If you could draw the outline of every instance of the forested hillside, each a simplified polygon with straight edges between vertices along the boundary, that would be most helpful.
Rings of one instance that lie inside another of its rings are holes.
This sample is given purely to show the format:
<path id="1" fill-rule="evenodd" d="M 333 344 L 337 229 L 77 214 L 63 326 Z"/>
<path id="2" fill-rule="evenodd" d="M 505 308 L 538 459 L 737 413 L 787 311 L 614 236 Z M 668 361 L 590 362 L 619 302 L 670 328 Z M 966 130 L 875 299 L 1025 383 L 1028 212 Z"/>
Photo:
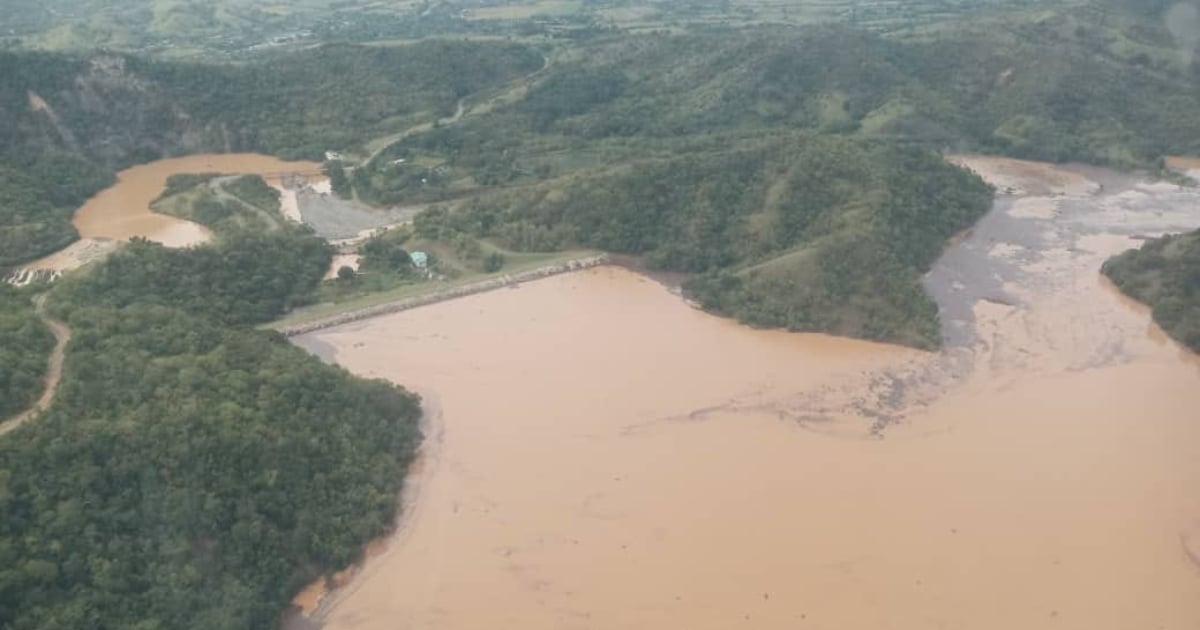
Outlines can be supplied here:
<path id="1" fill-rule="evenodd" d="M 136 239 L 114 254 L 102 265 L 87 275 L 65 279 L 57 289 L 58 303 L 76 306 L 105 306 L 120 308 L 139 303 L 169 306 L 231 325 L 243 325 L 268 321 L 307 299 L 330 264 L 332 248 L 324 240 L 294 229 L 272 234 L 237 233 L 222 239 L 215 245 L 190 250 L 172 249 L 150 241 Z"/>
<path id="2" fill-rule="evenodd" d="M 0 113 L 8 122 L 0 133 L 0 266 L 26 260 L 60 247 L 74 237 L 67 220 L 70 209 L 109 181 L 114 168 L 167 155 L 205 151 L 255 150 L 285 157 L 320 158 L 326 150 L 360 150 L 366 143 L 448 116 L 472 97 L 536 74 L 523 98 L 407 138 L 351 173 L 355 193 L 365 200 L 384 204 L 434 201 L 669 153 L 717 132 L 736 139 L 782 129 L 857 136 L 886 142 L 999 153 L 1032 159 L 1073 160 L 1127 167 L 1152 166 L 1162 154 L 1200 154 L 1200 98 L 1196 66 L 1162 20 L 1116 3 L 1094 3 L 1038 12 L 988 13 L 970 21 L 946 21 L 928 32 L 885 35 L 843 26 L 715 28 L 669 35 L 604 34 L 558 48 L 543 74 L 543 54 L 522 43 L 428 41 L 402 46 L 328 45 L 270 56 L 246 65 L 203 65 L 112 55 L 70 56 L 0 52 Z"/>
<path id="3" fill-rule="evenodd" d="M 196 629 L 271 628 L 298 587 L 351 561 L 365 542 L 385 531 L 395 510 L 405 468 L 419 440 L 417 398 L 385 382 L 360 380 L 293 347 L 277 334 L 227 325 L 256 323 L 278 316 L 288 304 L 316 284 L 329 261 L 326 246 L 314 237 L 284 232 L 266 237 L 224 238 L 219 246 L 177 251 L 137 241 L 93 270 L 54 289 L 54 308 L 73 329 L 63 379 L 51 408 L 0 442 L 0 626 L 34 630 L 81 628 Z"/>
<path id="4" fill-rule="evenodd" d="M 590 42 L 552 67 L 521 101 L 500 111 L 413 137 L 385 152 L 366 169 L 355 170 L 353 181 L 359 194 L 378 202 L 461 194 L 471 187 L 527 182 L 601 164 L 666 151 L 706 135 L 748 136 L 773 129 L 802 129 L 930 148 L 979 151 L 1048 161 L 1080 161 L 1124 168 L 1153 166 L 1163 154 L 1200 154 L 1200 90 L 1196 66 L 1185 66 L 1170 34 L 1141 21 L 1129 29 L 1143 38 L 1128 59 L 1109 52 L 1111 35 L 1093 14 L 1064 13 L 1036 22 L 1004 22 L 967 25 L 921 39 L 894 39 L 838 26 L 796 29 L 770 27 L 669 36 L 621 36 Z M 419 171 L 392 163 L 398 158 L 427 166 Z"/>
<path id="5" fill-rule="evenodd" d="M 53 334 L 36 318 L 28 291 L 21 291 L 0 283 L 0 422 L 25 409 L 35 401 L 43 389 L 42 379 L 47 368 L 47 358 L 54 344 Z"/>
<path id="6" fill-rule="evenodd" d="M 287 158 L 320 158 L 325 151 L 352 148 L 375 137 L 451 113 L 460 97 L 532 72 L 542 65 L 542 57 L 528 48 L 507 43 L 430 42 L 403 47 L 377 48 L 330 45 L 239 66 L 171 63 L 116 55 L 68 56 L 0 51 L 0 177 L 0 268 L 33 259 L 65 246 L 76 237 L 69 220 L 72 211 L 95 192 L 112 182 L 112 173 L 122 167 L 167 156 L 201 152 L 259 151 Z"/>
<path id="7" fill-rule="evenodd" d="M 923 292 L 919 279 L 940 253 L 947 238 L 971 225 L 991 207 L 992 191 L 980 178 L 927 152 L 820 135 L 797 134 L 751 143 L 744 147 L 642 162 L 550 188 L 538 188 L 492 197 L 453 213 L 428 213 L 417 220 L 418 233 L 449 240 L 457 233 L 492 239 L 511 249 L 538 251 L 583 246 L 643 256 L 655 268 L 700 274 L 686 287 L 707 308 L 756 325 L 820 331 L 931 348 L 938 345 L 936 307 Z"/>
<path id="8" fill-rule="evenodd" d="M 0 270 L 56 250 L 75 238 L 70 213 L 124 166 L 169 155 L 237 150 L 318 159 L 329 149 L 351 156 L 329 166 L 337 192 L 380 204 L 439 202 L 414 220 L 416 238 L 473 245 L 483 266 L 496 246 L 528 252 L 587 246 L 642 256 L 651 266 L 693 274 L 685 290 L 708 309 L 755 325 L 822 331 L 930 348 L 938 344 L 936 309 L 919 282 L 952 234 L 967 228 L 987 210 L 992 192 L 978 177 L 939 159 L 946 148 L 1144 168 L 1167 153 L 1200 154 L 1199 68 L 1161 14 L 1167 4 L 1120 0 L 979 3 L 921 1 L 908 20 L 900 5 L 823 5 L 821 19 L 794 17 L 779 2 L 722 23 L 729 3 L 653 2 L 655 20 L 628 30 L 566 18 L 528 21 L 523 42 L 422 40 L 370 47 L 334 44 L 257 55 L 250 64 L 210 65 L 111 53 L 55 54 L 0 50 Z M 271 628 L 297 587 L 348 560 L 392 518 L 405 466 L 419 439 L 417 398 L 397 387 L 353 378 L 252 327 L 310 301 L 330 261 L 331 247 L 308 233 L 273 220 L 279 203 L 260 179 L 202 176 L 173 179 L 159 209 L 211 225 L 219 238 L 210 246 L 178 251 L 140 240 L 55 287 L 50 308 L 73 329 L 64 378 L 51 409 L 0 440 L 0 622 L 2 630 Z M 1104 267 L 1121 289 L 1154 306 L 1156 319 L 1182 342 L 1198 347 L 1200 234 L 1157 241 Z M 33 314 L 28 293 L 0 287 L 0 418 L 36 398 L 52 339 Z M 466 8 L 438 2 L 396 27 L 345 2 L 323 32 L 337 39 L 350 27 L 382 34 L 431 22 L 491 34 L 498 4 Z M 364 272 L 409 270 L 406 251 L 380 238 L 365 245 Z M 622 2 L 579 2 L 591 20 Z M 851 10 L 842 25 L 830 25 L 837 6 Z M 106 36 L 72 21 L 71 34 Z M 184 14 L 160 6 L 166 26 Z"/>
<path id="9" fill-rule="evenodd" d="M 1200 352 L 1200 231 L 1185 234 L 1168 236 L 1145 243 L 1140 249 L 1132 250 L 1111 259 L 1104 264 L 1103 271 L 1123 292 L 1151 307 L 1154 320 L 1171 336 L 1193 350 Z"/>

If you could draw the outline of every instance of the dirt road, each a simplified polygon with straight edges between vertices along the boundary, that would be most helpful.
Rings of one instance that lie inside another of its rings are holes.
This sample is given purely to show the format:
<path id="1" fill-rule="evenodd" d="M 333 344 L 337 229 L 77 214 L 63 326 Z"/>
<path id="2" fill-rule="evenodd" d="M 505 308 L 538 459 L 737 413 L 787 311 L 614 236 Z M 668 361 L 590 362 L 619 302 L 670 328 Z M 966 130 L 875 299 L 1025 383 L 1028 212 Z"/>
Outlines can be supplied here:
<path id="1" fill-rule="evenodd" d="M 49 317 L 45 312 L 44 304 L 45 300 L 45 294 L 35 297 L 35 306 L 37 315 L 51 331 L 55 338 L 55 346 L 51 352 L 49 359 L 49 365 L 44 379 L 45 383 L 44 391 L 36 403 L 28 409 L 0 424 L 0 437 L 17 428 L 47 408 L 53 399 L 61 379 L 65 354 L 65 348 L 71 337 L 70 329 L 62 322 Z"/>

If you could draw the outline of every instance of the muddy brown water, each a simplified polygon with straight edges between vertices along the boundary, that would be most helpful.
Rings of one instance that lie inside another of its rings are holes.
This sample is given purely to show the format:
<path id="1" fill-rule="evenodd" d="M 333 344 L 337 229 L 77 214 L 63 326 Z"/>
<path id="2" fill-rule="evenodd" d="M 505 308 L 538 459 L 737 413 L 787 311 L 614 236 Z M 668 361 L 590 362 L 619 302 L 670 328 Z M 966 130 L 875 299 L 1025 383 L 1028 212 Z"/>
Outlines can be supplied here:
<path id="1" fill-rule="evenodd" d="M 413 474 L 401 526 L 330 594 L 306 592 L 307 624 L 335 630 L 522 628 L 754 628 L 1192 630 L 1200 625 L 1200 362 L 1155 330 L 1144 307 L 1121 298 L 1097 273 L 1101 261 L 1145 235 L 1200 225 L 1200 194 L 1171 186 L 1141 185 L 1108 195 L 1069 179 L 1072 190 L 1000 199 L 995 210 L 945 254 L 926 281 L 943 312 L 947 349 L 937 355 L 825 336 L 752 330 L 691 308 L 660 284 L 617 267 L 591 269 L 323 331 L 297 341 L 361 375 L 392 379 L 425 394 L 431 410 L 422 459 Z"/>
<path id="2" fill-rule="evenodd" d="M 311 162 L 290 162 L 260 154 L 204 154 L 161 160 L 129 168 L 117 173 L 117 183 L 91 197 L 74 215 L 73 222 L 81 237 L 81 243 L 26 267 L 66 270 L 87 262 L 95 257 L 71 254 L 92 244 L 127 240 L 134 237 L 142 237 L 173 247 L 183 247 L 203 243 L 211 237 L 210 231 L 200 224 L 152 212 L 149 205 L 164 189 L 167 178 L 174 174 L 211 172 L 249 174 L 275 173 L 286 171 L 306 171 L 319 168 L 319 164 Z M 92 248 L 102 249 L 101 256 L 112 248 Z"/>

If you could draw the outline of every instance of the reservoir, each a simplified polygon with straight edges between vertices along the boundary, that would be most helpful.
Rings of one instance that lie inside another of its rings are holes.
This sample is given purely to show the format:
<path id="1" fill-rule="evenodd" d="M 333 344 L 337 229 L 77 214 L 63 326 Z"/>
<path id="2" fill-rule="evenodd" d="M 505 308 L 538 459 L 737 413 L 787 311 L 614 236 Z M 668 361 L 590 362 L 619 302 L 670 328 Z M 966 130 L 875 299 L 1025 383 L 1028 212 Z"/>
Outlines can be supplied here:
<path id="1" fill-rule="evenodd" d="M 311 624 L 332 630 L 523 628 L 529 630 L 640 628 L 897 629 L 1194 630 L 1200 623 L 1200 361 L 1161 334 L 1145 308 L 1121 297 L 1098 273 L 1102 261 L 1150 236 L 1200 226 L 1200 193 L 1107 173 L 963 156 L 958 161 L 1003 185 L 994 210 L 946 251 L 925 281 L 941 310 L 946 349 L 935 354 L 820 335 L 754 330 L 694 309 L 661 284 L 618 267 L 596 268 L 312 333 L 296 341 L 360 375 L 390 379 L 423 394 L 428 413 L 425 446 L 412 473 L 401 522 L 333 592 L 303 600 Z"/>
<path id="2" fill-rule="evenodd" d="M 139 236 L 171 247 L 184 247 L 205 242 L 211 237 L 210 231 L 202 225 L 151 211 L 149 204 L 162 193 L 169 176 L 184 173 L 263 174 L 289 171 L 309 171 L 321 168 L 319 164 L 311 162 L 290 162 L 260 154 L 204 154 L 185 157 L 165 159 L 129 168 L 117 173 L 117 183 L 91 197 L 74 215 L 73 222 L 80 235 L 80 241 L 61 251 L 27 265 L 31 269 L 65 270 L 74 268 L 111 250 L 114 243 Z"/>

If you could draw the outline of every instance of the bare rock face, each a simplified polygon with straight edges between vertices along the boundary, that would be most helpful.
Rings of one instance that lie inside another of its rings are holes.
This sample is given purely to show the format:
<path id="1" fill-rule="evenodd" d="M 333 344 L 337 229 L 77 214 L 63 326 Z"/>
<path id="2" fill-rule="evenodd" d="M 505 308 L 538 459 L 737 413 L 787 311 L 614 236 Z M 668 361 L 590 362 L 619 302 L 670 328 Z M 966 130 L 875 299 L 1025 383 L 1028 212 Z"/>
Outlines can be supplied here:
<path id="1" fill-rule="evenodd" d="M 39 106 L 30 113 L 41 117 L 46 130 L 45 141 L 86 157 L 112 170 L 166 156 L 205 152 L 229 152 L 248 148 L 247 139 L 221 122 L 201 120 L 194 116 L 155 81 L 139 73 L 125 57 L 117 55 L 98 55 L 81 64 L 73 80 L 52 91 L 37 94 Z"/>

